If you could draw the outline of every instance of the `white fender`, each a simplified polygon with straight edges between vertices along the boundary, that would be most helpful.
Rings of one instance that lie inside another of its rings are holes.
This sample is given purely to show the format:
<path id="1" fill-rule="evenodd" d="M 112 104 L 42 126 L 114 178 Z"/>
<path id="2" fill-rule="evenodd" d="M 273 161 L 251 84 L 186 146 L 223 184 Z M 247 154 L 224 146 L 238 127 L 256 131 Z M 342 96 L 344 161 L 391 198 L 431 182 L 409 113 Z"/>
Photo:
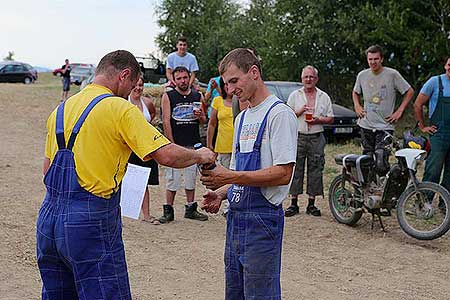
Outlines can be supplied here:
<path id="1" fill-rule="evenodd" d="M 426 151 L 417 149 L 405 148 L 406 149 L 402 149 L 395 152 L 395 156 L 398 157 L 404 157 L 406 161 L 407 165 L 408 168 L 415 171 L 416 169 L 417 164 L 417 160 L 423 160 L 425 157 L 424 153 L 426 153 Z"/>

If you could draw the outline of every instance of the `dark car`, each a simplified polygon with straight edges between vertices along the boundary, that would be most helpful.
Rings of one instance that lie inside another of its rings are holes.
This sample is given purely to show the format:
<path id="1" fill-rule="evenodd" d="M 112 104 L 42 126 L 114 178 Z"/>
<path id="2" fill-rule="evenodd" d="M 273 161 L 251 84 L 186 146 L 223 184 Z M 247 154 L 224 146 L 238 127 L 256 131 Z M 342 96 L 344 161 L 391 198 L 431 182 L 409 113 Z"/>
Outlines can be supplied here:
<path id="1" fill-rule="evenodd" d="M 37 80 L 38 76 L 37 72 L 31 65 L 24 63 L 12 61 L 7 61 L 9 62 L 3 61 L 5 62 L 0 62 L 0 82 L 7 82 L 11 83 L 20 82 L 27 84 L 30 84 Z"/>
<path id="2" fill-rule="evenodd" d="M 140 65 L 142 74 L 143 74 L 144 82 L 148 82 L 152 83 L 161 84 L 166 82 L 166 72 L 165 65 L 161 61 L 150 54 L 150 55 L 146 57 L 140 56 L 136 56 L 136 59 Z"/>
<path id="3" fill-rule="evenodd" d="M 325 124 L 324 127 L 325 135 L 329 137 L 338 135 L 339 136 L 353 137 L 357 135 L 359 131 L 359 127 L 357 125 L 357 117 L 355 112 L 347 108 L 337 104 L 332 104 L 333 112 L 334 116 L 334 120 L 333 124 Z M 277 81 L 266 81 L 265 83 L 270 92 L 277 96 L 281 101 L 287 102 L 289 96 L 293 91 L 297 90 L 303 86 L 302 84 L 297 82 Z"/>

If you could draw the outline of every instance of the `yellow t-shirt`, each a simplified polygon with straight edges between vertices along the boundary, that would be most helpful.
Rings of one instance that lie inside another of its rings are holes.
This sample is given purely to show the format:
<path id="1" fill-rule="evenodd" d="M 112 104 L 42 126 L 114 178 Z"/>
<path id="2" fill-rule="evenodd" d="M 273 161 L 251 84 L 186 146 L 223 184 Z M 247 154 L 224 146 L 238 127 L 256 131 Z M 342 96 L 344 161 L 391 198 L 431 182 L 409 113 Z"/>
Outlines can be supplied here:
<path id="1" fill-rule="evenodd" d="M 218 153 L 232 153 L 232 146 L 234 130 L 233 122 L 232 107 L 225 106 L 223 98 L 220 96 L 213 98 L 212 107 L 217 110 L 218 126 L 218 131 L 214 151 Z"/>
<path id="2" fill-rule="evenodd" d="M 114 96 L 106 98 L 96 105 L 88 115 L 77 136 L 73 148 L 75 165 L 79 183 L 84 189 L 93 194 L 105 198 L 110 198 L 113 193 L 117 191 L 124 175 L 128 159 L 132 150 L 142 159 L 159 148 L 171 142 L 147 122 L 139 109 L 123 98 Z M 66 145 L 75 124 L 86 107 L 96 96 L 107 93 L 112 94 L 108 88 L 94 84 L 91 84 L 67 100 L 64 110 L 64 133 Z M 47 119 L 47 135 L 45 151 L 45 156 L 52 161 L 58 150 L 55 132 L 56 122 L 56 108 Z"/>

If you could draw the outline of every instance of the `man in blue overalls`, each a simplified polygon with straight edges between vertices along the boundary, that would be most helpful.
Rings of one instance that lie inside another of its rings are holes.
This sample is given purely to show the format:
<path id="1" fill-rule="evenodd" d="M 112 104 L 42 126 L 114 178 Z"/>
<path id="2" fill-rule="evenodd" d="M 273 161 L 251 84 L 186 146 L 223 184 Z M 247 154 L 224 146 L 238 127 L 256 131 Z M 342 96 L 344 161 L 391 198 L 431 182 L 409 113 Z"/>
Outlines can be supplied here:
<path id="1" fill-rule="evenodd" d="M 430 134 L 430 138 L 431 150 L 427 158 L 423 180 L 438 183 L 448 190 L 450 190 L 450 57 L 447 57 L 444 67 L 445 69 L 445 74 L 434 76 L 427 81 L 422 88 L 414 104 L 415 117 L 422 132 Z M 423 114 L 423 106 L 429 101 L 429 111 L 430 125 L 425 125 Z"/>
<path id="2" fill-rule="evenodd" d="M 139 65 L 133 55 L 129 51 L 119 50 L 105 55 L 98 65 L 94 82 L 58 106 L 49 117 L 47 124 L 47 139 L 43 171 L 47 192 L 38 215 L 37 226 L 37 260 L 43 284 L 42 299 L 55 300 L 131 299 L 122 234 L 120 206 L 120 184 L 125 172 L 127 162 L 132 150 L 143 160 L 154 159 L 162 165 L 181 168 L 198 163 L 214 163 L 215 155 L 205 148 L 196 151 L 183 148 L 171 143 L 147 122 L 138 108 L 125 100 L 138 81 L 140 72 Z"/>
<path id="3" fill-rule="evenodd" d="M 248 299 L 281 299 L 280 275 L 281 267 L 281 251 L 284 221 L 282 202 L 287 196 L 296 158 L 297 121 L 293 110 L 268 91 L 261 77 L 261 67 L 257 58 L 250 49 L 239 48 L 233 50 L 226 55 L 220 64 L 219 71 L 228 87 L 230 93 L 236 95 L 241 102 L 249 101 L 249 108 L 240 113 L 236 119 L 231 162 L 230 166 L 231 170 L 218 166 L 211 170 L 203 170 L 201 181 L 210 189 L 219 189 L 205 193 L 202 206 L 207 212 L 216 213 L 222 200 L 228 198 L 230 205 L 227 221 L 225 256 L 225 272 L 226 282 L 225 299 L 231 300 Z"/>

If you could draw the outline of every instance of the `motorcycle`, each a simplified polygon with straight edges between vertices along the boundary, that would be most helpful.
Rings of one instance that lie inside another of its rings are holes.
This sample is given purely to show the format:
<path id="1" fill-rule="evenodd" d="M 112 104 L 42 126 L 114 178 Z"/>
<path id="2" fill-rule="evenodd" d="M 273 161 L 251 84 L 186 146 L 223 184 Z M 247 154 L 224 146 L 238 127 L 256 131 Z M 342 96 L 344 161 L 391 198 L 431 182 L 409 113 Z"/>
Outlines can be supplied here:
<path id="1" fill-rule="evenodd" d="M 391 166 L 385 176 L 380 176 L 375 170 L 376 162 L 374 156 L 349 154 L 335 156 L 335 162 L 342 167 L 342 173 L 333 179 L 329 189 L 329 206 L 335 219 L 340 223 L 352 226 L 358 222 L 364 212 L 372 213 L 372 230 L 377 216 L 383 232 L 385 229 L 381 217 L 391 215 L 391 210 L 396 209 L 396 216 L 402 230 L 408 235 L 420 240 L 431 240 L 443 236 L 450 228 L 450 193 L 440 185 L 430 182 L 420 182 L 416 176 L 418 163 L 425 160 L 427 152 L 420 149 L 404 148 L 400 141 L 386 131 L 385 139 L 386 151 L 394 155 L 397 161 Z"/>

